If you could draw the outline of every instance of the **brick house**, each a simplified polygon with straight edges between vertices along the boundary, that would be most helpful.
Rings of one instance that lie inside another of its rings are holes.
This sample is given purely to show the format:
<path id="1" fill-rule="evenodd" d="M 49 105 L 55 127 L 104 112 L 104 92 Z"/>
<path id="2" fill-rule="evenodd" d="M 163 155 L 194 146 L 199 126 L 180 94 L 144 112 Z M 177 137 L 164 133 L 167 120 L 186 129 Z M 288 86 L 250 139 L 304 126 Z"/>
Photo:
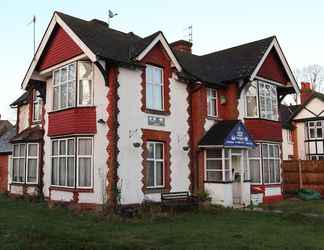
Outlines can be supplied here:
<path id="1" fill-rule="evenodd" d="M 250 204 L 251 197 L 266 202 L 282 199 L 280 171 L 282 134 L 278 114 L 278 104 L 285 95 L 299 91 L 296 82 L 275 36 L 217 52 L 199 56 L 192 53 L 191 43 L 181 40 L 169 44 L 161 31 L 143 38 L 131 32 L 126 33 L 109 28 L 106 23 L 95 19 L 87 21 L 61 13 L 55 12 L 23 81 L 22 86 L 26 93 L 11 105 L 17 109 L 17 134 L 12 140 L 14 149 L 10 188 L 12 194 L 31 194 L 42 193 L 47 200 L 73 202 L 83 206 L 93 206 L 107 202 L 113 205 L 119 203 L 123 205 L 138 204 L 145 200 L 159 201 L 161 192 L 188 191 L 195 193 L 205 190 L 209 192 L 213 203 L 228 206 Z"/>

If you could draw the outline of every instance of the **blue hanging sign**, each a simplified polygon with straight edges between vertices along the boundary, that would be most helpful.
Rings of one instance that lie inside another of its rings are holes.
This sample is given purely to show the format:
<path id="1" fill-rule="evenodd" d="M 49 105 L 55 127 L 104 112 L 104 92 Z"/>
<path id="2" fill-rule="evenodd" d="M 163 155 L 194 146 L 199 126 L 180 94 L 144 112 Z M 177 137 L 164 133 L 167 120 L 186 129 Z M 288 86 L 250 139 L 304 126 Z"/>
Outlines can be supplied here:
<path id="1" fill-rule="evenodd" d="M 256 145 L 244 126 L 241 122 L 238 122 L 235 126 L 227 136 L 224 141 L 224 146 L 227 147 L 256 147 Z"/>

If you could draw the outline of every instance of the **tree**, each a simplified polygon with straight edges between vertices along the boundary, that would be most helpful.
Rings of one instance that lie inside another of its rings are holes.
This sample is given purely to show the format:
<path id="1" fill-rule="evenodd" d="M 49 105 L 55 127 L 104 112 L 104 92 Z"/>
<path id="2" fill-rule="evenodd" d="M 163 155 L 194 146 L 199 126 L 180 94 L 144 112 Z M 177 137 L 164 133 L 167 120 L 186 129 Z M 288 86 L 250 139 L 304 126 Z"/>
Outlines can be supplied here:
<path id="1" fill-rule="evenodd" d="M 303 82 L 307 82 L 311 83 L 311 88 L 319 92 L 324 90 L 324 67 L 320 65 L 314 64 L 313 65 L 309 65 L 304 67 L 300 69 L 296 69 L 294 72 L 296 79 L 298 83 Z"/>

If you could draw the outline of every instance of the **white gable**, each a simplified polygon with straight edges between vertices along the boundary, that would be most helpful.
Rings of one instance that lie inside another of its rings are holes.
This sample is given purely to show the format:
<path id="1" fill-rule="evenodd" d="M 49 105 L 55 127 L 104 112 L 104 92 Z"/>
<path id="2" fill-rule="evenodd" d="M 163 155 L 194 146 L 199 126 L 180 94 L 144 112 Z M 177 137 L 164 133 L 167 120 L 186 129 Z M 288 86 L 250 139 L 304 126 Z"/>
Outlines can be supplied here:
<path id="1" fill-rule="evenodd" d="M 316 97 L 315 97 L 302 109 L 294 119 L 294 120 L 303 119 L 313 118 L 320 117 L 324 118 L 324 102 L 318 98 Z"/>

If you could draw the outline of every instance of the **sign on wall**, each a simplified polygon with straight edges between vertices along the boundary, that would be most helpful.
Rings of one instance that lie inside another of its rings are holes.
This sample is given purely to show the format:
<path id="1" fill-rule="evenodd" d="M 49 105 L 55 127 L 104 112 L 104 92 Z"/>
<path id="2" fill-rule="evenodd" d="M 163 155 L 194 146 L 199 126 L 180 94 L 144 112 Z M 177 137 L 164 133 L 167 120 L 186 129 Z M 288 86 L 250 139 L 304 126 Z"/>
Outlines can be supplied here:
<path id="1" fill-rule="evenodd" d="M 161 117 L 152 116 L 148 116 L 148 125 L 155 126 L 165 126 L 165 118 Z"/>
<path id="2" fill-rule="evenodd" d="M 247 132 L 245 126 L 240 122 L 235 125 L 235 126 L 224 140 L 224 146 L 229 147 L 254 147 L 256 146 L 253 140 Z"/>

